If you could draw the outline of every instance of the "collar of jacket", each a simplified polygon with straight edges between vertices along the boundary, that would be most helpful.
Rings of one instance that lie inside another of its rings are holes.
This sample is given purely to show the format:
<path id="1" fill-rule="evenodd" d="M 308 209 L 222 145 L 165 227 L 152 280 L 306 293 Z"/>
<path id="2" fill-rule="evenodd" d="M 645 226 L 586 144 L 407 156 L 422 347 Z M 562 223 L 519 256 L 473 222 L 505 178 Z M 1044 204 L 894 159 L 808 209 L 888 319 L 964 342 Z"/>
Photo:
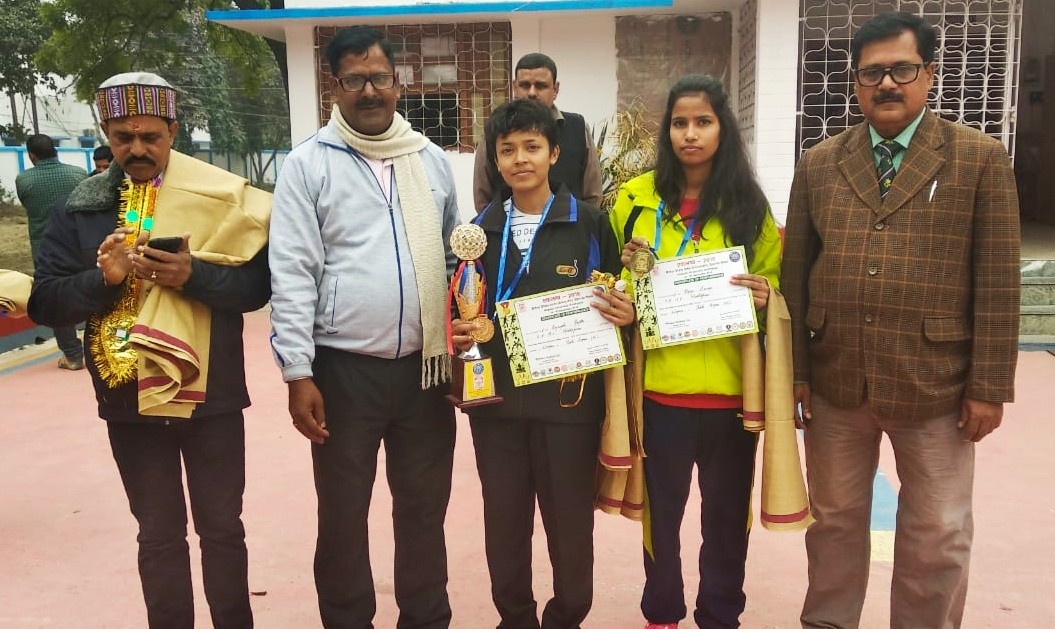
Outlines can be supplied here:
<path id="1" fill-rule="evenodd" d="M 67 212 L 91 212 L 112 211 L 118 206 L 120 190 L 120 186 L 125 176 L 124 172 L 115 160 L 106 171 L 89 177 L 76 186 L 69 195 L 66 205 Z"/>
<path id="2" fill-rule="evenodd" d="M 928 108 L 922 117 L 910 144 L 915 146 L 918 142 L 925 148 L 935 150 L 943 146 L 946 140 L 941 124 L 941 119 Z M 871 137 L 868 131 L 868 123 L 865 121 L 847 131 L 844 147 L 846 151 L 852 153 L 866 150 L 872 153 Z M 905 147 L 906 157 L 910 147 Z"/>
<path id="3" fill-rule="evenodd" d="M 575 223 L 578 219 L 580 201 L 576 201 L 576 212 L 571 212 L 571 194 L 566 185 L 562 184 L 556 194 L 549 213 L 546 218 L 546 224 L 559 223 Z M 503 205 L 493 201 L 472 221 L 483 228 L 485 232 L 501 234 L 505 227 L 506 215 Z"/>

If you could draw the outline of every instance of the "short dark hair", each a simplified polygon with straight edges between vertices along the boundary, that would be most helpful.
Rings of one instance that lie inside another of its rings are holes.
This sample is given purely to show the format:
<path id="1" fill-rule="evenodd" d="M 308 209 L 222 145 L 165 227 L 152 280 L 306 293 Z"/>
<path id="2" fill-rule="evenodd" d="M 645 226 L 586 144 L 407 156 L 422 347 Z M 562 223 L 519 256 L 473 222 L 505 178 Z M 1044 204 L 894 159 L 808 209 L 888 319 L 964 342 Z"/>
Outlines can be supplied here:
<path id="1" fill-rule="evenodd" d="M 523 131 L 533 131 L 545 136 L 551 148 L 558 146 L 558 127 L 551 111 L 536 100 L 528 99 L 514 99 L 499 106 L 493 111 L 485 126 L 485 136 L 488 150 L 493 151 L 498 140 L 502 137 L 514 132 Z"/>
<path id="2" fill-rule="evenodd" d="M 497 169 L 497 142 L 503 137 L 515 132 L 535 131 L 547 138 L 551 151 L 558 146 L 558 127 L 551 111 L 535 99 L 514 99 L 495 108 L 485 124 L 485 140 L 488 176 L 496 196 L 501 199 L 507 198 L 510 191 Z"/>
<path id="3" fill-rule="evenodd" d="M 339 30 L 330 41 L 326 49 L 326 55 L 330 68 L 331 74 L 336 77 L 340 66 L 341 60 L 346 54 L 364 55 L 375 44 L 379 45 L 392 67 L 395 68 L 395 59 L 392 44 L 379 29 L 369 26 L 355 26 Z"/>
<path id="4" fill-rule="evenodd" d="M 877 15 L 862 25 L 853 36 L 851 46 L 851 67 L 858 68 L 862 50 L 864 46 L 873 42 L 884 40 L 899 36 L 903 32 L 908 31 L 914 34 L 917 45 L 917 52 L 925 64 L 931 63 L 935 59 L 936 43 L 936 35 L 933 27 L 922 18 L 914 14 L 903 12 L 885 12 Z"/>
<path id="5" fill-rule="evenodd" d="M 26 147 L 29 153 L 38 159 L 43 159 L 52 158 L 57 156 L 57 152 L 53 139 L 47 135 L 41 134 L 35 134 L 29 136 L 26 141 Z"/>
<path id="6" fill-rule="evenodd" d="M 555 62 L 547 55 L 540 53 L 530 53 L 520 58 L 515 66 L 514 75 L 521 69 L 530 70 L 542 68 L 546 68 L 550 71 L 553 81 L 557 82 L 557 68 Z"/>
<path id="7" fill-rule="evenodd" d="M 109 160 L 113 160 L 113 154 L 111 148 L 107 145 L 103 145 L 96 148 L 93 153 L 93 161 L 97 161 L 103 159 Z"/>

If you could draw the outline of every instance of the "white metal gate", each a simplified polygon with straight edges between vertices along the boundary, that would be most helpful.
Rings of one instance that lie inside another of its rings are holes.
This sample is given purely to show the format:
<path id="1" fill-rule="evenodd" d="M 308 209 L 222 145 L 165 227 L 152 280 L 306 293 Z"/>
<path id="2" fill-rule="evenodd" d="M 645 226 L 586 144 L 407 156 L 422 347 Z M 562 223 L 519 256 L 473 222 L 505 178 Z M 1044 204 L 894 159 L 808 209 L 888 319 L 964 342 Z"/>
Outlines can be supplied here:
<path id="1" fill-rule="evenodd" d="M 863 119 L 857 106 L 850 72 L 850 40 L 857 28 L 876 14 L 888 11 L 903 11 L 920 15 L 937 29 L 937 72 L 929 100 L 930 108 L 944 118 L 973 126 L 1002 141 L 1013 156 L 1023 0 L 800 0 L 800 19 L 799 109 L 797 113 L 797 144 L 799 157 L 808 148 Z"/>

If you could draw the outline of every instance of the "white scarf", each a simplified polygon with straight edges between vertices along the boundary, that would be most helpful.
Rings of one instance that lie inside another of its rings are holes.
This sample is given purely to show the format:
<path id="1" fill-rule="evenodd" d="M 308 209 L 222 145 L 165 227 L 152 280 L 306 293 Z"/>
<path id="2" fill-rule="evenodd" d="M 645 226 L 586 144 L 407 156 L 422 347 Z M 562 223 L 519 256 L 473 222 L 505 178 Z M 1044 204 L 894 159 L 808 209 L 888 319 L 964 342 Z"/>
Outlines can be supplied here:
<path id="1" fill-rule="evenodd" d="M 348 146 L 368 158 L 377 160 L 392 159 L 396 181 L 396 187 L 416 278 L 423 334 L 423 358 L 421 388 L 426 389 L 449 379 L 451 363 L 446 347 L 445 328 L 448 314 L 445 310 L 446 298 L 446 273 L 445 250 L 442 239 L 441 214 L 436 207 L 426 173 L 419 153 L 429 142 L 428 138 L 412 129 L 410 124 L 397 112 L 390 127 L 380 135 L 368 136 L 355 131 L 345 120 L 335 103 L 331 119 L 338 134 Z"/>

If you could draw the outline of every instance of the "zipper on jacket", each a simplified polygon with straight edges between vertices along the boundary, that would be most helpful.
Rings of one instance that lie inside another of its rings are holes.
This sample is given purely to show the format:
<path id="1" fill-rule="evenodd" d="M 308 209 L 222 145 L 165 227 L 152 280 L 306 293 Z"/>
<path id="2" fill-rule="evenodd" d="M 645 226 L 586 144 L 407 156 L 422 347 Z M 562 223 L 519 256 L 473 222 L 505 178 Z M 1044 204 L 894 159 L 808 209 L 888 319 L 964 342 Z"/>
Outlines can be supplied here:
<path id="1" fill-rule="evenodd" d="M 392 170 L 389 194 L 386 196 L 381 182 L 365 159 L 356 151 L 348 149 L 350 153 L 360 160 L 373 177 L 378 187 L 379 192 L 387 204 L 393 243 L 396 254 L 397 273 L 399 292 L 399 311 L 397 321 L 397 346 L 393 358 L 399 358 L 402 347 L 402 330 L 405 308 L 405 299 L 402 270 L 402 265 L 394 216 L 393 204 L 395 179 L 394 164 L 391 166 Z"/>

